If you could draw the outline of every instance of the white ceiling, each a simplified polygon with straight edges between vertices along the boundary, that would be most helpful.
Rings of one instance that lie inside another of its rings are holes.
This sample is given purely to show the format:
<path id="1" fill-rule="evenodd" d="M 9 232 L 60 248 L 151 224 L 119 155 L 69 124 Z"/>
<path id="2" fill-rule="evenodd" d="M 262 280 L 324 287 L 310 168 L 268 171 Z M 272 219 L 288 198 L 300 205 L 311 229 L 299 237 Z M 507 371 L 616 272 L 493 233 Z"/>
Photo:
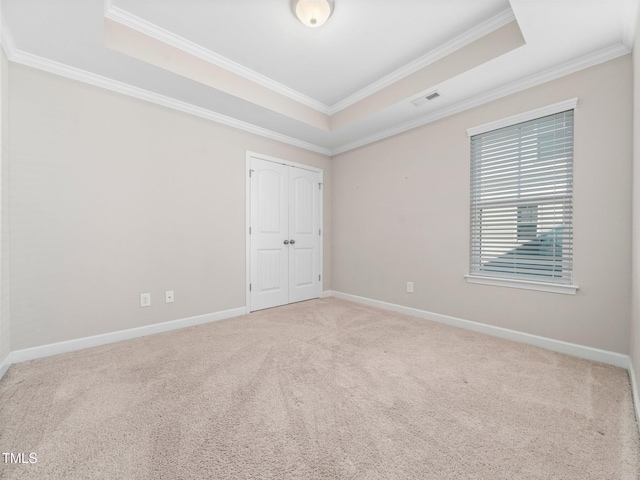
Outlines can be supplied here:
<path id="1" fill-rule="evenodd" d="M 1 0 L 2 42 L 9 59 L 146 99 L 327 154 L 338 153 L 492 99 L 629 52 L 635 29 L 639 0 L 335 0 L 334 14 L 324 26 L 310 30 L 293 17 L 289 0 L 106 0 Z M 251 81 L 330 116 L 390 85 L 515 18 L 526 44 L 435 84 L 424 83 L 422 91 L 412 91 L 408 97 L 383 106 L 335 130 L 318 128 L 286 114 L 193 79 L 186 73 L 170 71 L 105 47 L 105 11 L 108 18 L 125 23 L 148 35 L 178 44 Z M 443 96 L 422 107 L 414 107 L 409 100 L 435 89 Z"/>
<path id="2" fill-rule="evenodd" d="M 509 0 L 389 1 L 375 0 L 336 0 L 333 17 L 322 28 L 307 28 L 295 18 L 290 8 L 290 0 L 252 0 L 186 1 L 176 8 L 177 1 L 114 0 L 113 5 L 193 42 L 329 106 L 353 94 L 482 22 L 509 8 Z"/>

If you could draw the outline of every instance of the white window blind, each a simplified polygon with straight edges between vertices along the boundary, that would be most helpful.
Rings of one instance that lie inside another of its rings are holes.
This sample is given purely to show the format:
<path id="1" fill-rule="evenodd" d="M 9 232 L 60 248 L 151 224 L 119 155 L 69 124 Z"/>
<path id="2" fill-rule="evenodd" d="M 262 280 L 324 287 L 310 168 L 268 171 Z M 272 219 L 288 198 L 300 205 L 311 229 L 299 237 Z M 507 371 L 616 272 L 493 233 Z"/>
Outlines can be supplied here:
<path id="1" fill-rule="evenodd" d="M 572 217 L 573 191 L 573 109 L 563 112 L 471 136 L 471 232 L 470 275 L 507 278 L 540 282 L 572 284 L 572 250 L 573 240 Z"/>

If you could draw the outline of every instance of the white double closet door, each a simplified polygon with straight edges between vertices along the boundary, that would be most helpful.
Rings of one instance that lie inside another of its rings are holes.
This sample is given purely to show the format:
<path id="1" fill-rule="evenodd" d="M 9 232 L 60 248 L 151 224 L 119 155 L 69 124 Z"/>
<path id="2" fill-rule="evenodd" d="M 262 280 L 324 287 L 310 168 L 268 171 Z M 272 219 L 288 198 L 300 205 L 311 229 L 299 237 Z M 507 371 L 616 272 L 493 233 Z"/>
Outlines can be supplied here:
<path id="1" fill-rule="evenodd" d="M 320 172 L 251 157 L 250 162 L 250 250 L 250 311 L 258 310 L 319 297 L 321 290 L 320 262 L 321 258 L 321 181 Z"/>

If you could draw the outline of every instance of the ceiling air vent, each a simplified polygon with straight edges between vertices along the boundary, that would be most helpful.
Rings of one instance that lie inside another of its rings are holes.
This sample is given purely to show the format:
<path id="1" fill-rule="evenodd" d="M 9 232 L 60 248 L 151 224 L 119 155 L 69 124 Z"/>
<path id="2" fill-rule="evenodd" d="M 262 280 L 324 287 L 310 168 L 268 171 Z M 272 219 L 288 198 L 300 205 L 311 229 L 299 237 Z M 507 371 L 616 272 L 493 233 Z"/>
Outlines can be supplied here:
<path id="1" fill-rule="evenodd" d="M 429 101 L 431 101 L 441 96 L 440 95 L 439 92 L 435 91 L 420 97 L 416 99 L 411 102 L 414 106 L 418 107 L 423 105 L 427 103 Z"/>

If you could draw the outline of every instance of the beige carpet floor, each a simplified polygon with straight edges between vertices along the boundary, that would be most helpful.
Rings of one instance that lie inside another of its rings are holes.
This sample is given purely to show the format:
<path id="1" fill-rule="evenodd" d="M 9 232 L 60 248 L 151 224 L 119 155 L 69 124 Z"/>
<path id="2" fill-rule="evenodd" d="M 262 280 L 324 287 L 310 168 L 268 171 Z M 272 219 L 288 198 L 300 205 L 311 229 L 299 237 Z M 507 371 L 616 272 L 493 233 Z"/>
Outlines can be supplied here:
<path id="1" fill-rule="evenodd" d="M 340 479 L 635 480 L 639 478 L 640 449 L 626 370 L 331 298 L 300 303 L 215 323 L 14 365 L 0 383 L 0 452 L 37 453 L 37 464 L 8 465 L 0 462 L 0 479 Z"/>

